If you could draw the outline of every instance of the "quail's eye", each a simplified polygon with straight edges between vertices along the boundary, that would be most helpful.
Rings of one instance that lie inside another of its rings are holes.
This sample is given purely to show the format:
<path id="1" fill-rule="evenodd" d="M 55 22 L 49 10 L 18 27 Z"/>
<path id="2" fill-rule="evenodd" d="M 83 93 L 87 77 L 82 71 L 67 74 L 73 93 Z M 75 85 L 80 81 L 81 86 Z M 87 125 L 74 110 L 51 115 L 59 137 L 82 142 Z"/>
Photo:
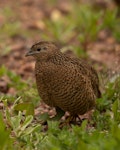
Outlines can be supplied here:
<path id="1" fill-rule="evenodd" d="M 42 48 L 37 48 L 37 51 L 40 51 L 41 49 Z"/>

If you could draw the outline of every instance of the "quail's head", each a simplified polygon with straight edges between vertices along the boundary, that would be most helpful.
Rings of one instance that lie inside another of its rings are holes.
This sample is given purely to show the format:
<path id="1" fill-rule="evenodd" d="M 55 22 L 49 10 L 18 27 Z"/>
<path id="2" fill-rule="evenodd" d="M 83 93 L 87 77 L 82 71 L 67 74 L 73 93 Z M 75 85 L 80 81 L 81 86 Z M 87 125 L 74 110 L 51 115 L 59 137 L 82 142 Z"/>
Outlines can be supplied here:
<path id="1" fill-rule="evenodd" d="M 41 59 L 49 57 L 51 55 L 52 55 L 58 51 L 59 51 L 57 46 L 52 42 L 45 41 L 41 41 L 41 42 L 34 44 L 31 48 L 27 53 L 26 56 L 32 56 L 36 58 L 37 59 Z"/>

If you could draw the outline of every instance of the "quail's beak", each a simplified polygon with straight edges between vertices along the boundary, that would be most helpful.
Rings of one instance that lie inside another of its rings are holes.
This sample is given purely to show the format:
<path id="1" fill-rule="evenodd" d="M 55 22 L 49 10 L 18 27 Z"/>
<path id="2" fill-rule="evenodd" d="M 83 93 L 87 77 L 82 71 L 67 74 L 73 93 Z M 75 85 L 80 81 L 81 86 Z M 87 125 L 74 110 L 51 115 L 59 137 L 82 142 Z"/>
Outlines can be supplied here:
<path id="1" fill-rule="evenodd" d="M 29 56 L 33 55 L 33 53 L 30 49 L 25 55 L 26 57 Z"/>

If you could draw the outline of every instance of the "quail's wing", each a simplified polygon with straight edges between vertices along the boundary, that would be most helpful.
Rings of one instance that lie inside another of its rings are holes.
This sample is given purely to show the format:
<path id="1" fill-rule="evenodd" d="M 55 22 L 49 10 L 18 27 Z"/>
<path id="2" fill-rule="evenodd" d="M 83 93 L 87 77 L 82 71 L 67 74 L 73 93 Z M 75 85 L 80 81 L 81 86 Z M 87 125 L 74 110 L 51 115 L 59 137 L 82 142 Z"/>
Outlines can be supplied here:
<path id="1" fill-rule="evenodd" d="M 77 65 L 78 69 L 82 72 L 81 73 L 89 77 L 91 81 L 92 86 L 96 96 L 99 98 L 101 97 L 101 93 L 99 89 L 99 80 L 98 75 L 95 69 L 83 60 L 79 58 L 71 58 L 70 60 L 72 64 L 73 64 Z"/>

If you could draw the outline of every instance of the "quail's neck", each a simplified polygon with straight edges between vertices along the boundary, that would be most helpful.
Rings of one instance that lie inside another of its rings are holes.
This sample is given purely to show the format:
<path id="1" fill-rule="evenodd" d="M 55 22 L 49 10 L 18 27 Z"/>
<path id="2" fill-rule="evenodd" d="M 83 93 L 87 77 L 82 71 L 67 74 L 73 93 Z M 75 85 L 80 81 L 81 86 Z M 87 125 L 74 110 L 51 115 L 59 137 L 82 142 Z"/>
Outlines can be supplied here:
<path id="1" fill-rule="evenodd" d="M 55 53 L 49 55 L 48 53 L 48 55 L 44 55 L 40 57 L 37 58 L 36 61 L 43 62 L 47 62 L 50 63 L 48 62 L 56 63 L 60 64 L 61 63 L 65 60 L 65 55 L 63 53 L 59 52 L 55 52 Z"/>

